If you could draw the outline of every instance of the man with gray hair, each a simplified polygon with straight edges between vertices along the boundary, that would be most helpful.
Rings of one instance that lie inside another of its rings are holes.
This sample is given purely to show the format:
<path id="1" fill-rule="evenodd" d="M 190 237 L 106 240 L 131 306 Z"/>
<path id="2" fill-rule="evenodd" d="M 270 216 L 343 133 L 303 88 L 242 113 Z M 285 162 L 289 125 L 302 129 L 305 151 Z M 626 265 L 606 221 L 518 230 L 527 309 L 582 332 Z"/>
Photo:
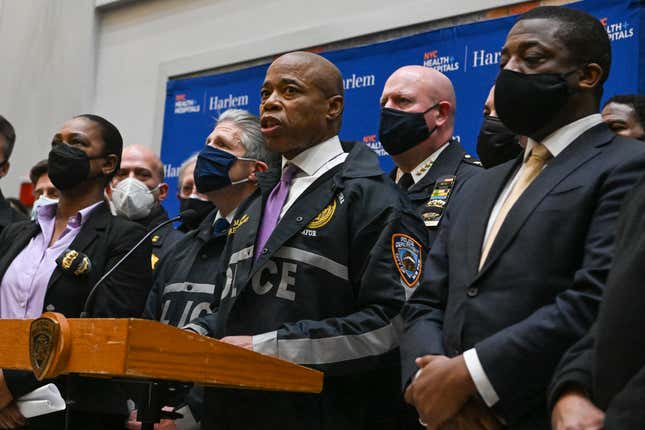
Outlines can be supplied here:
<path id="1" fill-rule="evenodd" d="M 199 152 L 194 170 L 194 178 L 197 190 L 218 208 L 208 215 L 197 229 L 190 232 L 158 263 L 155 281 L 147 301 L 144 317 L 179 327 L 183 326 L 192 320 L 209 313 L 215 290 L 215 271 L 229 231 L 235 227 L 230 225 L 237 207 L 248 196 L 254 192 L 257 186 L 256 173 L 267 170 L 269 156 L 258 118 L 246 111 L 234 109 L 222 113 L 213 130 L 207 138 L 203 149 Z M 192 392 L 187 401 L 194 416 L 199 419 L 200 413 L 200 396 Z"/>

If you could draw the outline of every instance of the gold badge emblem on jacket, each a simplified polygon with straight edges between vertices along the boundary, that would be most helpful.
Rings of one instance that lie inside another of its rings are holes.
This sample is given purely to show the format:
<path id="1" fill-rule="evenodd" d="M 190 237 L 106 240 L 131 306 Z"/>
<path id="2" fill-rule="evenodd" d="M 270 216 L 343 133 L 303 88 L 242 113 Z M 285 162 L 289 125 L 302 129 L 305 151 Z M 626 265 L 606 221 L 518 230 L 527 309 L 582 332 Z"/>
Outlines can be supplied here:
<path id="1" fill-rule="evenodd" d="M 337 204 L 335 198 L 331 203 L 320 212 L 307 226 L 308 229 L 317 229 L 322 227 L 328 224 L 332 219 L 336 209 Z"/>

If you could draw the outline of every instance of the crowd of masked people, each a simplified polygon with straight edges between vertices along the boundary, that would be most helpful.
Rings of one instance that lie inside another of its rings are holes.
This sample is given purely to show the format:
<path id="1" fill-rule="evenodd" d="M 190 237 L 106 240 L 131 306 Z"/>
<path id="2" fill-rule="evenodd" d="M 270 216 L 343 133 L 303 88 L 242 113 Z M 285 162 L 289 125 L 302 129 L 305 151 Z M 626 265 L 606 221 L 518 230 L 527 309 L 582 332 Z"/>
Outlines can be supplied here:
<path id="1" fill-rule="evenodd" d="M 601 23 L 586 13 L 562 7 L 539 7 L 520 16 L 509 32 L 502 49 L 500 71 L 485 103 L 476 156 L 469 154 L 453 136 L 458 97 L 448 76 L 417 64 L 399 68 L 387 80 L 382 91 L 379 140 L 397 167 L 385 174 L 375 153 L 363 144 L 338 140 L 344 107 L 343 80 L 336 66 L 316 53 L 294 52 L 280 56 L 269 67 L 262 85 L 259 117 L 236 108 L 221 113 L 200 152 L 188 158 L 179 169 L 178 195 L 183 217 L 176 231 L 161 203 L 170 197 L 159 156 L 144 145 L 124 146 L 119 130 L 105 118 L 91 114 L 75 115 L 54 132 L 48 157 L 30 170 L 36 200 L 29 214 L 0 195 L 0 319 L 35 318 L 49 310 L 70 317 L 142 317 L 324 371 L 323 393 L 310 394 L 184 387 L 166 407 L 178 414 L 155 425 L 159 429 L 555 429 L 645 429 L 645 295 L 640 293 L 645 275 L 645 97 L 619 94 L 600 104 L 612 63 L 609 37 Z M 53 380 L 68 401 L 66 411 L 25 419 L 16 400 L 43 384 L 29 372 L 6 369 L 0 372 L 0 429 L 137 429 L 137 396 L 124 384 L 74 375 Z M 8 120 L 0 118 L 0 176 L 6 175 L 16 136 Z M 92 296 L 89 290 L 110 269 L 114 269 Z"/>

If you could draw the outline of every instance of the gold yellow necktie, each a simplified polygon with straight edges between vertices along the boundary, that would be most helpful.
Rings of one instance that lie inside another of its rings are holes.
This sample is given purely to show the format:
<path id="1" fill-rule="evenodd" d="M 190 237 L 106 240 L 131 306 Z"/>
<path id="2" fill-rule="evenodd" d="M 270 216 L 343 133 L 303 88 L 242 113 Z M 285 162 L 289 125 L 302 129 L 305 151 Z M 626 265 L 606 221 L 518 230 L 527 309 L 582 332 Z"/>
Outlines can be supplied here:
<path id="1" fill-rule="evenodd" d="M 489 253 L 493 243 L 509 211 L 523 193 L 543 169 L 545 164 L 552 156 L 548 150 L 544 145 L 537 143 L 532 149 L 529 157 L 525 162 L 524 168 L 521 174 L 501 208 L 495 219 L 494 223 L 488 236 L 482 251 L 479 266 L 479 270 L 482 267 Z"/>

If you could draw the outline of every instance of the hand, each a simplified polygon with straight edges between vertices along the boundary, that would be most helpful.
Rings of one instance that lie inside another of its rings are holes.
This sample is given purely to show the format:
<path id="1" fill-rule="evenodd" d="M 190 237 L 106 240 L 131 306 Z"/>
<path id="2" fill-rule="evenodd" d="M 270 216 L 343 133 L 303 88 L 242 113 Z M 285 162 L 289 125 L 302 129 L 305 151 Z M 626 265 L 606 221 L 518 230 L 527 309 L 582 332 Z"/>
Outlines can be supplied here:
<path id="1" fill-rule="evenodd" d="M 13 400 L 13 396 L 6 384 L 4 376 L 2 369 L 0 369 L 0 410 L 6 408 Z"/>
<path id="2" fill-rule="evenodd" d="M 572 388 L 563 393 L 555 405 L 552 412 L 552 426 L 553 430 L 599 430 L 603 428 L 605 415 L 602 411 L 593 404 L 580 389 Z"/>
<path id="3" fill-rule="evenodd" d="M 451 358 L 440 356 L 427 355 L 416 359 L 416 364 L 421 370 L 418 375 L 406 390 L 405 395 L 405 400 L 416 408 L 421 420 L 426 424 L 426 428 L 432 430 L 439 429 L 445 422 L 454 417 L 458 413 L 469 398 L 475 393 L 476 389 L 462 356 Z"/>
<path id="4" fill-rule="evenodd" d="M 252 343 L 253 336 L 229 336 L 221 339 L 221 341 L 240 347 L 248 349 L 253 351 L 253 341 Z"/>
<path id="5" fill-rule="evenodd" d="M 445 423 L 440 430 L 500 430 L 504 427 L 497 418 L 479 399 L 471 398 L 464 406 L 457 415 Z"/>
<path id="6" fill-rule="evenodd" d="M 21 427 L 26 424 L 26 420 L 19 410 L 15 402 L 12 402 L 6 407 L 0 411 L 0 429 L 13 429 Z"/>
<path id="7" fill-rule="evenodd" d="M 126 427 L 129 430 L 141 430 L 142 426 L 141 422 L 137 420 L 137 409 L 130 412 L 128 421 Z M 154 430 L 177 430 L 174 420 L 163 419 L 158 423 L 154 423 Z M 163 410 L 169 411 L 173 411 L 175 409 L 171 407 L 164 407 Z"/>

